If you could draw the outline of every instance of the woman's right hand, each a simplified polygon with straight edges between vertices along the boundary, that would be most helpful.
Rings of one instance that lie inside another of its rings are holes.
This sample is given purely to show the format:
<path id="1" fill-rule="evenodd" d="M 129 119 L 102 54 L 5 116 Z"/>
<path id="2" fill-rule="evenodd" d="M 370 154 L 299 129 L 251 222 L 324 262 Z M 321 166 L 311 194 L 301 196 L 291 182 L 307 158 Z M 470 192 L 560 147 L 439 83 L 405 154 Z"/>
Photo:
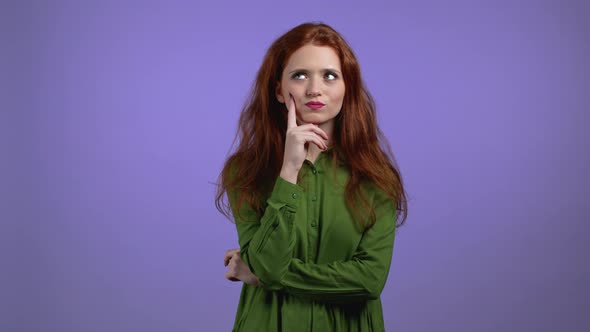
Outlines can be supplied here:
<path id="1" fill-rule="evenodd" d="M 328 140 L 327 134 L 315 124 L 310 123 L 297 125 L 296 110 L 295 101 L 290 93 L 286 103 L 288 111 L 288 120 L 285 144 L 284 157 L 280 176 L 286 180 L 293 183 L 297 183 L 297 176 L 300 169 L 307 156 L 308 143 L 312 143 L 322 150 L 326 150 L 327 146 L 324 140 Z"/>

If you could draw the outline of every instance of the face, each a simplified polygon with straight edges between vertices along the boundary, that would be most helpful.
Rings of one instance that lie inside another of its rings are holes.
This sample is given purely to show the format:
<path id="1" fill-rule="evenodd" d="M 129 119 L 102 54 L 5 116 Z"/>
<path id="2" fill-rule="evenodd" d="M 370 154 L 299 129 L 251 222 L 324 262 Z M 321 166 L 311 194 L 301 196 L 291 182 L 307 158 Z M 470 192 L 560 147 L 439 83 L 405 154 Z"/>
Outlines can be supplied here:
<path id="1" fill-rule="evenodd" d="M 281 80 L 277 87 L 276 96 L 279 102 L 284 103 L 289 97 L 289 93 L 294 97 L 297 113 L 298 122 L 321 124 L 332 122 L 339 113 L 342 107 L 345 91 L 345 86 L 342 75 L 340 61 L 336 52 L 331 47 L 308 44 L 300 48 L 292 54 L 282 73 Z"/>

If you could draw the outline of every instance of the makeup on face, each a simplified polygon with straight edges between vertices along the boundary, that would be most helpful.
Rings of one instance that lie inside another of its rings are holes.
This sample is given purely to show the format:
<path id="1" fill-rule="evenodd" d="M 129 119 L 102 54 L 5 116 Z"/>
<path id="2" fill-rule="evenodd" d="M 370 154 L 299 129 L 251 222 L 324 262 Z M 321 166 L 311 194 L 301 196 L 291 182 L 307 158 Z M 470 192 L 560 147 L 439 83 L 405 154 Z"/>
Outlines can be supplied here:
<path id="1" fill-rule="evenodd" d="M 280 84 L 280 94 L 285 97 L 291 94 L 296 106 L 298 119 L 304 123 L 313 123 L 320 124 L 328 122 L 333 122 L 342 107 L 345 88 L 339 57 L 335 50 L 328 46 L 320 46 L 308 44 L 295 51 L 285 65 Z"/>

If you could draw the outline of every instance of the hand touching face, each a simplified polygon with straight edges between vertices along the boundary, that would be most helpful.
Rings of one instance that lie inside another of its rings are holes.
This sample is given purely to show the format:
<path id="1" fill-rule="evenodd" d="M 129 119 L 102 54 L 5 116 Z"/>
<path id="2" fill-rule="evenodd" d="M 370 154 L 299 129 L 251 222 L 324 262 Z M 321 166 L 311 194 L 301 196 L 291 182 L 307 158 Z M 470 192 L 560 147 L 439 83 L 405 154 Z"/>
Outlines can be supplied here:
<path id="1" fill-rule="evenodd" d="M 329 138 L 325 131 L 317 125 L 313 123 L 309 123 L 297 125 L 296 114 L 297 113 L 295 103 L 293 96 L 289 95 L 288 106 L 288 112 L 287 127 L 283 162 L 280 175 L 286 180 L 295 183 L 299 171 L 306 158 L 309 144 L 315 144 L 321 150 L 326 150 L 327 146 L 326 142 Z"/>

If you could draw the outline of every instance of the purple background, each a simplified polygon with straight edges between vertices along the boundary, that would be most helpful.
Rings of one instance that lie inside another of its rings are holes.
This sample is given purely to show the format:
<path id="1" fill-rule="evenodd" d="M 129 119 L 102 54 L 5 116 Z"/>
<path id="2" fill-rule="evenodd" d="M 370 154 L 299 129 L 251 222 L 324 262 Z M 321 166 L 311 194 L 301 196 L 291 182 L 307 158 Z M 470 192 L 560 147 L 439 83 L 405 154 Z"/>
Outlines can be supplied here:
<path id="1" fill-rule="evenodd" d="M 223 253 L 238 244 L 234 226 L 217 212 L 213 204 L 214 183 L 232 143 L 240 110 L 267 46 L 278 36 L 303 21 L 322 20 L 339 30 L 355 50 L 366 82 L 378 104 L 379 121 L 398 159 L 409 195 L 411 214 L 397 236 L 390 276 L 382 296 L 387 331 L 589 331 L 590 325 L 588 214 L 590 156 L 588 152 L 589 58 L 589 6 L 583 1 L 393 1 L 386 4 L 306 1 L 290 2 L 152 2 L 144 3 L 56 1 L 4 1 L 1 8 L 2 46 L 1 162 L 2 197 L 0 331 L 230 331 L 234 318 L 241 285 L 224 280 Z"/>

